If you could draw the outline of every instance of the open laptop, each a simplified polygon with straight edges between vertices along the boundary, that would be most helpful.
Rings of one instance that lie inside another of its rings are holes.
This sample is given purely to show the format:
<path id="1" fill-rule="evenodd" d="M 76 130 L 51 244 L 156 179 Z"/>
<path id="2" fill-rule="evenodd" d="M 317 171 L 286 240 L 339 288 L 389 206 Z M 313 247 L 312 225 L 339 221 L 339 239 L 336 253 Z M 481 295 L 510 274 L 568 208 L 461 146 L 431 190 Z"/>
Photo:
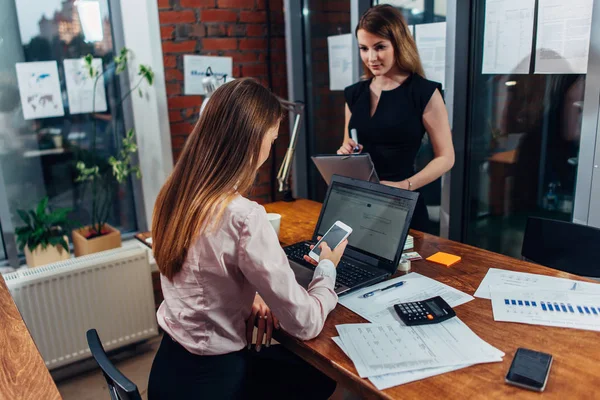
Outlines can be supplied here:
<path id="1" fill-rule="evenodd" d="M 310 157 L 328 186 L 331 182 L 331 178 L 334 174 L 372 182 L 379 183 L 379 179 L 370 155 L 367 153 L 360 154 L 340 155 L 317 155 Z"/>
<path id="2" fill-rule="evenodd" d="M 309 253 L 309 246 L 317 242 L 317 236 L 323 235 L 338 219 L 353 228 L 344 255 L 337 268 L 336 293 L 341 294 L 382 281 L 396 271 L 402 252 L 418 197 L 418 193 L 356 179 L 334 175 L 329 186 L 313 236 L 312 241 L 300 242 L 284 248 L 286 254 L 299 284 L 307 288 L 312 279 L 315 266 L 303 260 L 303 256 Z"/>

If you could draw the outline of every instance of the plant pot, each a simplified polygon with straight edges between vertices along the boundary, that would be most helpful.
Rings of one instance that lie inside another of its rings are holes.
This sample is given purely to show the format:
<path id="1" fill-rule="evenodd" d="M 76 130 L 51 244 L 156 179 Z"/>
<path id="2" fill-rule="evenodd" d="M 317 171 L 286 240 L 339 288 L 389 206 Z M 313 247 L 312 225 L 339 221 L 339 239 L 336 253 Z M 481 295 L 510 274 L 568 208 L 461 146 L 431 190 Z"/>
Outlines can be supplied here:
<path id="1" fill-rule="evenodd" d="M 90 239 L 86 239 L 91 229 L 90 225 L 72 231 L 72 236 L 74 248 L 74 253 L 76 257 L 82 256 L 121 247 L 121 236 L 120 231 L 106 223 L 103 229 L 109 233 Z"/>
<path id="2" fill-rule="evenodd" d="M 68 249 L 65 249 L 61 246 L 53 246 L 49 245 L 43 250 L 41 245 L 38 245 L 32 252 L 28 246 L 25 246 L 25 256 L 28 267 L 35 267 L 44 265 L 69 259 L 70 257 L 70 253 Z M 64 236 L 65 241 L 68 243 L 68 237 Z"/>

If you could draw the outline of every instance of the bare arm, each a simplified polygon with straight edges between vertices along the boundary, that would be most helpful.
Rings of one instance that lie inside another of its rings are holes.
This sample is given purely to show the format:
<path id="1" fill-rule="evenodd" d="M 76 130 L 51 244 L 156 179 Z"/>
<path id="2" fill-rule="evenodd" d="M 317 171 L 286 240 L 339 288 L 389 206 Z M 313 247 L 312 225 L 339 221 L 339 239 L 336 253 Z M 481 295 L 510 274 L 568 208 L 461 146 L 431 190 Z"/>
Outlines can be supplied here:
<path id="1" fill-rule="evenodd" d="M 423 114 L 423 123 L 428 133 L 433 147 L 434 157 L 421 171 L 409 178 L 411 184 L 411 190 L 415 190 L 428 184 L 439 178 L 446 172 L 450 170 L 454 164 L 455 156 L 451 132 L 449 124 L 447 111 L 440 93 L 436 90 L 427 105 Z M 382 183 L 408 190 L 409 186 L 408 180 L 397 182 L 382 181 Z"/>

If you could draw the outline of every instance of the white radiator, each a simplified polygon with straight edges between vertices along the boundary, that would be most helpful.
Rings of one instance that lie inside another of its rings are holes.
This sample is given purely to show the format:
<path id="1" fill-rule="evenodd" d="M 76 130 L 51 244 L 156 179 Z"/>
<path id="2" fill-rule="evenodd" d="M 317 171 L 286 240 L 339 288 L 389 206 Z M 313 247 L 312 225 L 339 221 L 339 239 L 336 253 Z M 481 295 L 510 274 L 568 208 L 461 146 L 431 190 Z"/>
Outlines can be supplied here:
<path id="1" fill-rule="evenodd" d="M 97 329 L 107 351 L 151 337 L 158 335 L 155 313 L 151 274 L 147 250 L 137 247 L 111 250 L 31 269 L 23 270 L 4 275 L 4 279 L 27 326 L 48 368 L 53 369 L 91 356 L 86 339 L 86 331 L 91 328 Z"/>

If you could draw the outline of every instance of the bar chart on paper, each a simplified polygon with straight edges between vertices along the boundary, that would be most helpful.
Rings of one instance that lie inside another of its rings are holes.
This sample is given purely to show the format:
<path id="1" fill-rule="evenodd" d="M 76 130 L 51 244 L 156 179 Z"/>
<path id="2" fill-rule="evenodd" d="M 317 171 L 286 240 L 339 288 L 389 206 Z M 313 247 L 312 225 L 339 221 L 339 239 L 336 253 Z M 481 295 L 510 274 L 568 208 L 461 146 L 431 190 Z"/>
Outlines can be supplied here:
<path id="1" fill-rule="evenodd" d="M 524 290 L 504 291 L 498 291 L 490 288 L 494 318 L 497 321 L 513 322 L 589 330 L 600 331 L 600 295 L 587 293 L 567 291 Z"/>

